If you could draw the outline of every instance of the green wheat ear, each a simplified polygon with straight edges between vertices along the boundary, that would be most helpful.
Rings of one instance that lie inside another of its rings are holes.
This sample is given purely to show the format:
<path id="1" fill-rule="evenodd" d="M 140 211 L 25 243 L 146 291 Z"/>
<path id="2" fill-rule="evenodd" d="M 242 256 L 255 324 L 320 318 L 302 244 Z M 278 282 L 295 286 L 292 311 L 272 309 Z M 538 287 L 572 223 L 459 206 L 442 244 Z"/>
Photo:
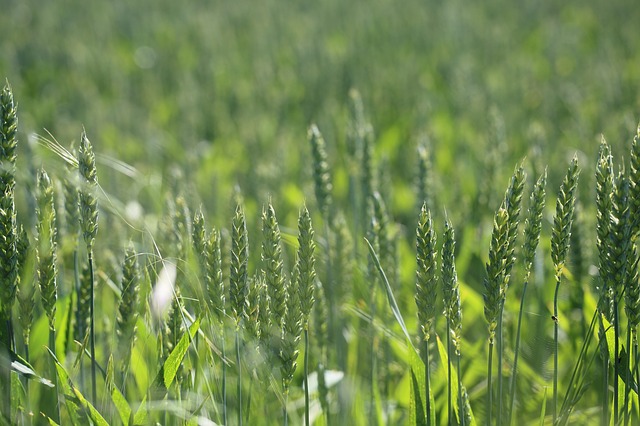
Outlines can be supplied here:
<path id="1" fill-rule="evenodd" d="M 630 187 L 629 191 L 630 209 L 630 216 L 632 220 L 631 226 L 633 235 L 637 235 L 640 231 L 640 125 L 638 125 L 637 130 L 632 143 L 630 161 L 629 181 Z"/>
<path id="2" fill-rule="evenodd" d="M 247 228 L 244 210 L 238 203 L 232 223 L 232 244 L 229 282 L 230 286 L 229 292 L 231 313 L 236 325 L 236 329 L 239 329 L 241 321 L 244 315 L 246 301 L 248 278 L 247 273 L 248 259 L 249 253 Z"/>
<path id="3" fill-rule="evenodd" d="M 17 110 L 10 87 L 7 82 L 0 93 L 0 235 L 4 236 L 0 241 L 0 320 L 9 320 L 11 316 L 11 310 L 13 306 L 17 289 L 17 282 L 19 273 L 18 256 L 16 244 L 18 239 L 16 226 L 14 192 L 15 180 L 15 171 L 17 140 L 17 127 L 18 123 Z"/>
<path id="4" fill-rule="evenodd" d="M 53 185 L 49 177 L 45 171 L 41 169 L 38 174 L 37 181 L 38 192 L 37 193 L 37 227 L 38 241 L 36 247 L 37 265 L 38 263 L 37 273 L 41 296 L 44 309 L 49 321 L 49 329 L 55 330 L 55 319 L 57 295 L 57 285 L 56 280 L 57 276 L 56 257 L 56 230 Z"/>
<path id="5" fill-rule="evenodd" d="M 611 221 L 609 234 L 607 264 L 606 269 L 608 274 L 607 276 L 610 281 L 610 286 L 614 298 L 618 299 L 622 294 L 627 276 L 627 263 L 629 250 L 631 242 L 629 219 L 629 182 L 622 167 L 615 180 L 612 200 Z"/>
<path id="6" fill-rule="evenodd" d="M 280 351 L 282 380 L 284 391 L 287 393 L 295 371 L 297 367 L 297 358 L 299 353 L 298 346 L 301 339 L 302 327 L 302 318 L 301 303 L 298 290 L 295 286 L 295 280 L 290 285 L 291 288 L 287 300 L 287 309 L 284 317 Z"/>
<path id="7" fill-rule="evenodd" d="M 556 212 L 552 229 L 551 248 L 551 255 L 555 270 L 556 279 L 559 280 L 563 269 L 570 242 L 571 227 L 573 222 L 573 216 L 575 204 L 575 195 L 579 174 L 577 157 L 574 157 L 572 160 L 561 186 L 556 203 Z"/>
<path id="8" fill-rule="evenodd" d="M 91 301 L 90 297 L 93 284 L 88 264 L 86 264 L 81 268 L 80 281 L 80 285 L 78 295 L 78 301 L 75 316 L 75 320 L 77 325 L 75 339 L 80 342 L 84 342 L 90 327 L 90 307 Z"/>
<path id="9" fill-rule="evenodd" d="M 18 294 L 19 318 L 25 347 L 29 346 L 30 337 L 33 320 L 33 314 L 35 307 L 35 292 L 36 288 L 30 279 L 20 280 L 20 286 Z M 20 226 L 19 236 L 18 240 L 17 249 L 19 260 L 19 265 L 22 270 L 23 278 L 25 273 L 30 273 L 25 270 L 26 263 L 30 256 L 31 249 L 28 236 L 24 228 Z"/>
<path id="10" fill-rule="evenodd" d="M 519 222 L 519 217 L 521 209 L 522 199 L 526 176 L 522 162 L 516 169 L 511 179 L 507 190 L 505 194 L 502 207 L 507 211 L 509 218 L 509 234 L 508 255 L 506 269 L 506 274 L 509 275 L 515 261 L 515 248 L 517 236 L 517 230 Z M 506 297 L 506 287 L 503 291 L 503 297 Z"/>
<path id="11" fill-rule="evenodd" d="M 416 247 L 417 253 L 416 288 L 415 299 L 419 323 L 422 330 L 424 340 L 428 341 L 431 334 L 436 312 L 436 295 L 437 289 L 436 270 L 437 266 L 436 253 L 436 235 L 433 225 L 430 211 L 425 203 L 422 207 L 416 232 L 417 236 Z"/>
<path id="12" fill-rule="evenodd" d="M 122 293 L 119 305 L 116 326 L 116 332 L 118 339 L 119 352 L 126 365 L 129 359 L 131 350 L 135 340 L 136 324 L 138 317 L 139 291 L 140 279 L 140 272 L 137 260 L 137 255 L 131 242 L 125 252 L 124 263 L 122 269 L 123 274 L 121 287 Z"/>
<path id="13" fill-rule="evenodd" d="M 252 339 L 254 344 L 258 345 L 261 332 L 261 326 L 260 322 L 261 318 L 260 310 L 261 306 L 261 300 L 263 296 L 262 290 L 264 285 L 262 275 L 256 274 L 248 279 L 248 290 L 244 316 L 245 320 L 245 328 L 249 337 Z"/>
<path id="14" fill-rule="evenodd" d="M 304 330 L 308 330 L 309 324 L 309 320 L 314 302 L 314 293 L 316 273 L 315 270 L 315 254 L 314 232 L 310 215 L 305 205 L 299 214 L 298 227 L 299 234 L 298 239 L 299 246 L 295 268 L 295 275 L 298 281 L 297 286 L 301 305 L 302 317 L 302 325 Z"/>
<path id="15" fill-rule="evenodd" d="M 308 138 L 312 147 L 313 167 L 313 173 L 315 188 L 316 200 L 323 217 L 326 221 L 330 221 L 333 202 L 332 195 L 331 173 L 327 155 L 325 142 L 317 126 L 313 123 L 308 130 Z"/>
<path id="16" fill-rule="evenodd" d="M 425 140 L 420 142 L 417 149 L 418 161 L 417 185 L 418 196 L 418 200 L 425 203 L 430 209 L 433 205 L 433 170 L 430 147 L 426 138 Z"/>
<path id="17" fill-rule="evenodd" d="M 192 225 L 192 236 L 193 248 L 198 259 L 199 265 L 202 273 L 206 270 L 206 262 L 207 238 L 205 228 L 204 216 L 200 207 L 194 215 Z"/>
<path id="18" fill-rule="evenodd" d="M 544 172 L 537 181 L 531 194 L 529 204 L 528 216 L 525 221 L 524 236 L 523 253 L 525 272 L 525 282 L 527 281 L 533 264 L 535 253 L 539 243 L 542 224 L 542 217 L 545 204 L 545 192 L 547 173 L 545 168 Z"/>
<path id="19" fill-rule="evenodd" d="M 614 186 L 613 161 L 609 147 L 604 138 L 602 138 L 596 170 L 596 233 L 597 237 L 596 241 L 599 263 L 600 287 L 599 310 L 609 321 L 613 321 L 611 289 L 607 278 L 609 274 L 607 270 L 608 260 L 608 246 L 610 235 L 610 219 L 613 206 L 613 190 Z"/>
<path id="20" fill-rule="evenodd" d="M 206 281 L 207 285 L 205 290 L 208 304 L 212 315 L 221 322 L 225 312 L 225 289 L 222 270 L 221 245 L 221 240 L 219 232 L 215 229 L 213 229 L 206 244 L 206 255 L 207 259 L 206 263 L 207 267 L 206 273 L 207 277 Z"/>
<path id="21" fill-rule="evenodd" d="M 17 237 L 15 227 L 15 207 L 12 189 L 0 194 L 0 235 L 6 236 L 0 239 L 0 320 L 8 320 L 11 316 L 11 310 L 13 306 L 17 289 L 17 282 L 19 269 L 17 249 L 16 247 Z"/>
<path id="22" fill-rule="evenodd" d="M 271 323 L 279 329 L 282 329 L 286 308 L 287 290 L 285 280 L 281 244 L 281 236 L 275 212 L 273 206 L 269 203 L 262 213 L 263 228 L 262 259 L 265 283 L 269 297 L 269 311 L 271 315 Z"/>
<path id="23" fill-rule="evenodd" d="M 489 341 L 493 343 L 500 313 L 500 309 L 503 297 L 502 290 L 506 284 L 507 276 L 507 268 L 509 248 L 509 217 L 506 209 L 500 207 L 495 216 L 489 254 L 489 261 L 486 266 L 487 276 L 484 281 L 484 312 L 489 328 Z"/>
<path id="24" fill-rule="evenodd" d="M 16 157 L 18 120 L 17 115 L 17 107 L 14 102 L 13 94 L 11 88 L 7 82 L 0 93 L 0 188 L 4 193 L 8 190 L 13 190 L 15 183 L 15 173 Z"/>
<path id="25" fill-rule="evenodd" d="M 92 249 L 98 229 L 98 217 L 97 198 L 96 194 L 97 188 L 97 175 L 95 157 L 92 146 L 85 132 L 83 130 L 78 156 L 79 170 L 81 181 L 79 196 L 80 202 L 80 219 L 81 228 L 85 242 L 89 251 Z"/>
<path id="26" fill-rule="evenodd" d="M 627 315 L 630 328 L 635 330 L 640 323 L 640 283 L 638 275 L 638 255 L 636 246 L 632 245 L 630 249 L 627 265 L 627 275 L 625 291 L 625 310 Z"/>
<path id="27" fill-rule="evenodd" d="M 460 351 L 462 324 L 462 317 L 459 287 L 455 265 L 455 258 L 454 254 L 455 248 L 455 234 L 453 228 L 447 217 L 445 221 L 445 230 L 443 236 L 442 261 L 442 273 L 443 291 L 445 310 L 445 316 L 449 319 L 451 339 L 454 345 L 456 354 L 460 356 Z"/>

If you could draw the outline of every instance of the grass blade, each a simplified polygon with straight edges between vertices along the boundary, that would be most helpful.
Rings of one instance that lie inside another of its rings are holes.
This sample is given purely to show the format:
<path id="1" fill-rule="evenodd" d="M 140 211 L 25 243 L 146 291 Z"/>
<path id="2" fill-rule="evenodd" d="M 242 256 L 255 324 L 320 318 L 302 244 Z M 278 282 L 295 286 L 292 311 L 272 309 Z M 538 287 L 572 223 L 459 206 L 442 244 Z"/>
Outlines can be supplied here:
<path id="1" fill-rule="evenodd" d="M 175 378 L 179 368 L 187 352 L 189 346 L 196 334 L 200 326 L 200 318 L 198 318 L 190 325 L 188 333 L 184 333 L 177 344 L 161 367 L 154 382 L 155 386 L 166 391 L 170 386 Z"/>

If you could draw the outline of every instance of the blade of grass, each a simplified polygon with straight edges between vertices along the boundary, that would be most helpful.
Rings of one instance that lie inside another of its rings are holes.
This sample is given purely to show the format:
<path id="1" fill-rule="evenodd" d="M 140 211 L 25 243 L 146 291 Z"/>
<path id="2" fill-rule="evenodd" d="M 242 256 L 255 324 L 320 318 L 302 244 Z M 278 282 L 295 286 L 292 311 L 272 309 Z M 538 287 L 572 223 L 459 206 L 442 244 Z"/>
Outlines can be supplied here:
<path id="1" fill-rule="evenodd" d="M 154 382 L 154 386 L 165 391 L 166 392 L 174 380 L 181 364 L 187 352 L 188 348 L 199 329 L 200 325 L 200 318 L 197 318 L 190 326 L 188 332 L 184 333 L 161 367 Z"/>

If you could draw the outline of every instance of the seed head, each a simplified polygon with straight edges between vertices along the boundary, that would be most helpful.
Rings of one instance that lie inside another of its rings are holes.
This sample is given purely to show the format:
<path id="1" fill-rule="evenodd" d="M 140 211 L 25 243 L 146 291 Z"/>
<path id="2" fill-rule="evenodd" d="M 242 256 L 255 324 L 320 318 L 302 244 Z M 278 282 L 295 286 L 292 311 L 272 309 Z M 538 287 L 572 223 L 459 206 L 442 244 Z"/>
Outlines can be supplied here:
<path id="1" fill-rule="evenodd" d="M 89 251 L 92 250 L 98 227 L 98 217 L 97 198 L 96 194 L 97 188 L 97 176 L 95 158 L 92 146 L 86 135 L 86 132 L 82 132 L 80 147 L 78 153 L 78 160 L 80 179 L 80 190 L 79 194 L 80 204 L 80 222 L 85 242 Z"/>
<path id="2" fill-rule="evenodd" d="M 55 318 L 57 294 L 57 286 L 56 277 L 57 273 L 56 258 L 56 230 L 53 185 L 49 177 L 42 168 L 38 173 L 37 214 L 38 221 L 36 226 L 38 234 L 38 242 L 36 251 L 38 267 L 37 272 L 43 306 L 49 320 L 49 326 L 51 330 L 55 330 Z"/>

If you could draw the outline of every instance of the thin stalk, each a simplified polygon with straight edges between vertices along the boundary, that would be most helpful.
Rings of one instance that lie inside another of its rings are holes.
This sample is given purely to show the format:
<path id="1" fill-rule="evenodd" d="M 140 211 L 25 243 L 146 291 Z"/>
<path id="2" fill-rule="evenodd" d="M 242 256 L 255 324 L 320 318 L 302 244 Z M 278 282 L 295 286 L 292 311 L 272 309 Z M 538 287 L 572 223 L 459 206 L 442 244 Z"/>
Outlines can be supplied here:
<path id="1" fill-rule="evenodd" d="M 304 328 L 304 348 L 305 352 L 304 359 L 304 382 L 305 404 L 305 425 L 310 426 L 310 417 L 309 410 L 310 406 L 309 395 L 309 385 L 308 381 L 309 373 L 309 335 L 308 328 Z"/>
<path id="2" fill-rule="evenodd" d="M 376 336 L 374 323 L 374 319 L 376 315 L 376 292 L 374 287 L 371 293 L 371 299 L 370 303 L 371 309 L 371 326 L 370 330 L 371 344 L 370 348 L 371 352 L 370 386 L 369 417 L 369 424 L 372 425 L 376 423 L 376 418 L 375 401 L 374 397 L 377 379 L 377 359 Z"/>
<path id="3" fill-rule="evenodd" d="M 29 395 L 30 395 L 30 380 L 26 379 L 23 383 L 25 390 L 25 402 L 27 414 L 31 412 L 31 407 Z M 24 356 L 26 361 L 30 364 L 29 344 L 25 342 L 24 347 Z M 31 416 L 25 416 L 28 420 L 28 424 L 32 424 L 32 420 Z"/>
<path id="4" fill-rule="evenodd" d="M 240 347 L 239 330 L 236 326 L 235 337 L 236 362 L 238 371 L 237 388 L 237 395 L 238 399 L 237 406 L 237 422 L 238 426 L 242 426 L 242 378 L 240 358 Z"/>
<path id="5" fill-rule="evenodd" d="M 53 392 L 55 400 L 54 401 L 54 410 L 51 419 L 57 423 L 61 422 L 60 421 L 60 412 L 58 395 L 57 390 L 58 389 L 57 374 L 55 360 L 52 358 L 50 363 L 52 371 L 51 372 L 51 380 L 54 386 L 53 389 L 48 389 L 47 392 Z M 49 328 L 49 346 L 51 351 L 55 354 L 55 330 Z"/>
<path id="6" fill-rule="evenodd" d="M 609 397 L 609 386 L 608 382 L 609 376 L 609 358 L 607 353 L 603 360 L 603 382 L 602 384 L 604 397 L 603 398 L 602 416 L 601 423 L 604 426 L 608 426 L 609 422 L 609 413 L 608 409 Z M 605 351 L 607 351 L 606 346 L 606 338 L 603 330 L 603 338 L 600 343 L 605 346 Z"/>
<path id="7" fill-rule="evenodd" d="M 3 398 L 2 399 L 2 412 L 6 413 L 6 417 L 10 422 L 11 418 L 11 368 L 9 360 L 9 355 L 11 348 L 11 328 L 9 320 L 0 320 L 0 327 L 2 332 L 0 335 L 0 369 L 2 370 L 0 373 L 2 385 Z"/>
<path id="8" fill-rule="evenodd" d="M 497 337 L 498 370 L 498 404 L 497 417 L 496 422 L 498 426 L 502 426 L 503 402 L 503 353 L 504 349 L 503 344 L 503 313 L 505 300 L 504 302 L 504 298 L 501 303 L 500 309 L 500 313 L 498 318 Z"/>
<path id="9" fill-rule="evenodd" d="M 431 413 L 432 409 L 431 405 L 430 384 L 430 365 L 429 344 L 428 340 L 424 340 L 424 344 L 423 361 L 425 365 L 425 378 L 426 400 L 426 421 L 425 423 L 429 426 L 431 426 Z"/>
<path id="10" fill-rule="evenodd" d="M 487 425 L 490 426 L 492 425 L 492 374 L 493 350 L 494 344 L 493 340 L 490 340 L 489 343 L 488 369 L 487 384 L 488 399 L 487 410 L 488 413 L 487 418 Z"/>
<path id="11" fill-rule="evenodd" d="M 331 241 L 331 227 L 328 218 L 325 218 L 324 223 L 324 231 L 326 242 L 326 277 L 325 294 L 329 309 L 330 314 L 328 320 L 329 334 L 334 340 L 334 344 L 336 345 L 338 362 L 341 368 L 343 367 L 341 364 L 343 356 L 339 329 L 335 326 L 338 313 L 334 297 L 332 277 L 332 256 L 330 239 Z"/>
<path id="12" fill-rule="evenodd" d="M 95 308 L 94 279 L 93 253 L 91 249 L 88 253 L 88 258 L 90 278 L 90 343 L 91 365 L 91 375 L 92 397 L 92 403 L 97 404 L 96 364 L 95 347 Z"/>
<path id="13" fill-rule="evenodd" d="M 553 383 L 553 422 L 555 425 L 557 418 L 558 389 L 558 296 L 560 284 L 560 278 L 559 274 L 556 274 L 556 285 L 554 295 L 554 318 L 554 360 Z"/>
<path id="14" fill-rule="evenodd" d="M 456 364 L 458 380 L 458 409 L 460 424 L 460 426 L 466 426 L 465 423 L 464 407 L 463 398 L 461 369 L 460 365 L 461 357 L 460 353 L 456 353 Z"/>
<path id="15" fill-rule="evenodd" d="M 619 347 L 619 318 L 618 299 L 616 296 L 613 301 L 614 317 L 614 367 L 613 387 L 614 397 L 613 405 L 614 425 L 618 425 L 619 415 L 618 387 L 619 381 L 619 369 L 617 359 L 618 361 Z"/>
<path id="16" fill-rule="evenodd" d="M 585 377 L 589 376 L 584 373 L 588 372 L 597 355 L 597 351 L 594 352 L 590 359 L 586 361 L 587 352 L 590 347 L 594 332 L 596 322 L 600 317 L 599 313 L 596 309 L 591 321 L 583 343 L 573 369 L 573 371 L 567 385 L 567 391 L 564 396 L 563 402 L 560 408 L 560 415 L 559 424 L 565 424 L 573 406 L 584 388 Z"/>
<path id="17" fill-rule="evenodd" d="M 288 413 L 287 409 L 289 393 L 288 389 L 286 390 L 285 391 L 283 405 L 282 409 L 283 411 L 283 422 L 284 426 L 288 426 Z"/>
<path id="18" fill-rule="evenodd" d="M 515 400 L 516 386 L 516 380 L 519 355 L 520 340 L 525 298 L 528 285 L 528 279 L 524 282 L 519 311 L 515 343 L 513 368 L 510 392 L 510 399 L 508 417 L 507 425 L 511 426 Z"/>
<path id="19" fill-rule="evenodd" d="M 635 381 L 636 385 L 640 384 L 640 371 L 638 367 L 638 346 L 637 331 L 637 327 L 634 327 L 633 332 L 633 357 L 634 361 L 633 370 L 633 374 Z"/>
<path id="20" fill-rule="evenodd" d="M 447 385 L 447 392 L 448 424 L 452 424 L 453 417 L 452 408 L 452 376 L 450 356 L 451 352 L 451 345 L 450 320 L 448 315 L 446 319 L 447 341 L 447 372 L 448 376 Z"/>
<path id="21" fill-rule="evenodd" d="M 80 290 L 79 265 L 79 259 L 77 245 L 73 252 L 74 274 L 74 280 L 77 298 L 76 302 L 80 304 Z M 84 356 L 79 357 L 79 374 L 80 388 L 84 390 L 85 382 L 84 371 L 83 366 L 83 362 Z M 76 325 L 78 332 L 79 339 L 82 340 L 82 327 L 79 321 Z M 84 350 L 83 346 L 80 350 Z"/>
<path id="22" fill-rule="evenodd" d="M 225 337 L 224 328 L 222 325 L 221 358 L 222 356 L 222 402 L 223 424 L 225 426 L 228 424 L 227 405 L 227 369 L 226 360 Z"/>
<path id="23" fill-rule="evenodd" d="M 629 398 L 630 390 L 631 370 L 630 372 L 631 364 L 631 353 L 628 348 L 631 348 L 631 338 L 632 330 L 630 326 L 627 330 L 627 361 L 625 367 L 625 384 L 624 407 L 623 406 L 624 414 L 624 424 L 629 426 Z"/>

